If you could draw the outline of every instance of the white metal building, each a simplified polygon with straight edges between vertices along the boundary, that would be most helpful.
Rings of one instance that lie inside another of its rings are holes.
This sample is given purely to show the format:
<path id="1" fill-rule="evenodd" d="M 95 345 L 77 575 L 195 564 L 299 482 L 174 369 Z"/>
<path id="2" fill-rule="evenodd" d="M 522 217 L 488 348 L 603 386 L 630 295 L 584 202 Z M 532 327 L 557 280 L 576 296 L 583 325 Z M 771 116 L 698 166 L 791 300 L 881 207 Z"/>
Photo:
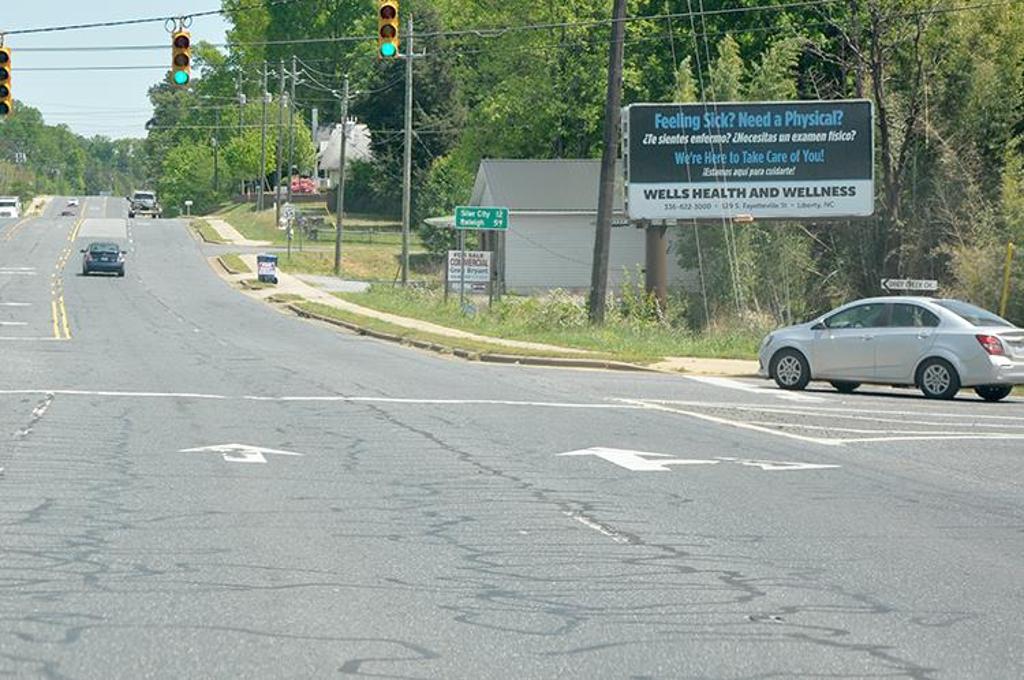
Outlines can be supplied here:
<path id="1" fill-rule="evenodd" d="M 515 293 L 528 293 L 553 289 L 563 289 L 580 292 L 589 290 L 596 223 L 600 160 L 485 160 L 480 163 L 470 205 L 507 207 L 510 211 L 510 227 L 504 238 L 490 239 L 485 248 L 496 250 L 497 277 L 504 280 L 504 290 Z M 642 270 L 645 260 L 645 233 L 629 223 L 623 209 L 623 185 L 620 167 L 617 172 L 610 257 L 610 285 L 618 288 L 627 269 L 636 277 Z M 674 235 L 669 231 L 669 280 L 671 284 L 682 279 L 683 271 L 678 264 Z"/>
<path id="2" fill-rule="evenodd" d="M 323 128 L 318 132 L 317 143 L 317 164 L 318 176 L 326 179 L 327 188 L 336 186 L 339 178 L 340 156 L 341 125 L 337 124 L 330 128 Z M 348 121 L 346 128 L 346 168 L 354 160 L 372 160 L 371 144 L 372 140 L 372 135 L 367 125 L 359 123 L 353 119 Z"/>

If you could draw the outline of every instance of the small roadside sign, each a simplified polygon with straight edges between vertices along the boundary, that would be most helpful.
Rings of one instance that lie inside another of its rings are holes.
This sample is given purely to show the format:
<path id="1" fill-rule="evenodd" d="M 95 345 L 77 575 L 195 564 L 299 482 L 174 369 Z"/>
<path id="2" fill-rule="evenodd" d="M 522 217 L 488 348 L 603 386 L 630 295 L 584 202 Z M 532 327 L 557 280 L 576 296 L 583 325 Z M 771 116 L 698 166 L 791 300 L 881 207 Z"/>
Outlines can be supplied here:
<path id="1" fill-rule="evenodd" d="M 898 291 L 938 291 L 938 280 L 909 279 L 882 279 L 881 284 L 881 288 L 885 291 L 889 292 Z"/>
<path id="2" fill-rule="evenodd" d="M 450 289 L 457 292 L 464 287 L 466 293 L 487 293 L 491 275 L 491 251 L 461 251 L 453 250 L 448 252 L 447 267 L 447 278 Z M 466 265 L 463 273 L 463 263 Z M 460 285 L 464 280 L 464 285 Z"/>
<path id="3" fill-rule="evenodd" d="M 505 207 L 459 206 L 455 208 L 455 228 L 469 230 L 497 230 L 504 231 L 509 228 L 509 209 Z"/>

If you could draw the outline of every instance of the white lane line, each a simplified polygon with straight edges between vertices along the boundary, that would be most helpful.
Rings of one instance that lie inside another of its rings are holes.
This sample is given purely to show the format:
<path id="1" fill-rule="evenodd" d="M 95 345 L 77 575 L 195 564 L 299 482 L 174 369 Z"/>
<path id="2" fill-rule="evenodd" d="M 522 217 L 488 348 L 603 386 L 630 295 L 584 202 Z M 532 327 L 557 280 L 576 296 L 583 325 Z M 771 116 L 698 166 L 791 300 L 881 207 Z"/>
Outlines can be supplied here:
<path id="1" fill-rule="evenodd" d="M 0 275 L 7 276 L 36 276 L 38 275 L 36 271 L 24 271 L 6 270 L 0 269 Z"/>
<path id="2" fill-rule="evenodd" d="M 0 307 L 27 307 L 32 305 L 32 303 L 22 302 L 0 302 Z"/>
<path id="3" fill-rule="evenodd" d="M 992 433 L 988 434 L 981 433 L 977 434 L 960 435 L 956 434 L 949 435 L 939 434 L 926 436 L 900 435 L 881 437 L 850 438 L 835 440 L 842 444 L 913 441 L 946 441 L 1003 440 L 1007 441 L 1024 440 L 1024 434 L 1006 434 Z"/>
<path id="4" fill-rule="evenodd" d="M 767 427 L 788 428 L 837 432 L 843 432 L 855 434 L 868 434 L 914 436 L 927 436 L 934 435 L 935 430 L 873 429 L 867 429 L 814 425 L 794 423 L 767 421 L 747 421 L 753 424 Z M 1013 436 L 1019 433 L 992 433 L 970 432 L 944 432 L 942 436 L 986 436 L 994 434 L 1004 434 L 1008 436 Z M 979 424 L 978 427 L 1005 428 L 1020 428 L 1021 426 L 993 424 L 989 425 Z M 946 426 L 946 424 L 936 423 L 924 423 L 939 426 Z M 919 423 L 907 423 L 911 424 L 921 424 Z"/>
<path id="5" fill-rule="evenodd" d="M 864 421 L 872 423 L 891 423 L 896 425 L 938 427 L 985 428 L 1024 429 L 1024 424 L 1006 423 L 1002 422 L 978 423 L 970 422 L 970 416 L 965 414 L 961 416 L 965 422 L 948 421 L 940 422 L 920 420 L 889 418 L 883 418 L 875 416 L 862 416 L 835 414 L 811 414 L 799 413 L 794 415 L 805 417 L 833 418 L 840 421 Z M 789 426 L 810 428 L 814 426 L 790 423 Z M 903 431 L 903 428 L 890 428 L 884 431 Z M 872 430 L 863 430 L 868 433 Z M 836 429 L 827 427 L 823 429 Z"/>
<path id="6" fill-rule="evenodd" d="M 28 324 L 27 322 L 9 321 L 0 321 L 0 326 L 27 326 Z"/>
<path id="7" fill-rule="evenodd" d="M 476 405 L 513 406 L 593 410 L 644 410 L 644 406 L 625 403 L 571 403 L 528 401 L 473 399 L 430 399 L 334 396 L 276 396 L 230 395 L 207 393 L 122 391 L 106 390 L 40 389 L 0 389 L 0 396 L 15 395 L 52 394 L 68 396 L 96 396 L 134 398 L 174 398 L 217 400 L 236 400 L 283 403 L 294 402 L 307 403 L 311 402 L 370 403 L 419 405 Z"/>
<path id="8" fill-rule="evenodd" d="M 638 400 L 621 400 L 627 403 L 636 404 L 648 409 L 678 414 L 730 427 L 758 432 L 784 438 L 827 446 L 840 446 L 844 443 L 840 440 L 811 437 L 754 425 L 744 421 L 726 419 L 695 411 L 673 408 L 654 402 Z"/>
<path id="9" fill-rule="evenodd" d="M 36 271 L 36 267 L 29 267 L 7 266 L 0 266 L 0 271 L 14 272 L 19 271 Z"/>
<path id="10" fill-rule="evenodd" d="M 895 416 L 940 417 L 965 417 L 981 419 L 1018 421 L 1024 422 L 1024 416 L 1013 416 L 976 413 L 952 412 L 938 412 L 903 410 L 883 409 L 819 407 L 761 405 L 738 404 L 734 403 L 652 399 L 644 399 L 643 402 L 670 405 L 725 409 L 741 411 L 754 411 L 779 413 L 793 415 L 805 415 L 812 416 L 817 415 L 850 413 L 851 414 L 877 414 Z"/>
<path id="11" fill-rule="evenodd" d="M 64 340 L 61 338 L 56 338 L 52 336 L 35 337 L 15 336 L 0 336 L 0 341 L 55 341 Z M 27 394 L 42 394 L 47 392 L 43 390 L 32 390 L 25 393 Z"/>
<path id="12" fill-rule="evenodd" d="M 509 400 L 467 399 L 428 399 L 372 397 L 332 396 L 318 397 L 288 396 L 280 397 L 245 396 L 241 399 L 253 401 L 306 402 L 334 402 L 407 404 L 430 405 L 478 405 L 521 406 L 578 409 L 641 410 L 643 406 L 621 403 L 569 403 Z"/>
<path id="13" fill-rule="evenodd" d="M 707 376 L 684 376 L 689 380 L 718 387 L 762 395 L 769 395 L 773 397 L 790 401 L 815 402 L 825 402 L 824 398 L 793 392 L 786 391 L 773 387 L 753 385 L 727 378 Z"/>

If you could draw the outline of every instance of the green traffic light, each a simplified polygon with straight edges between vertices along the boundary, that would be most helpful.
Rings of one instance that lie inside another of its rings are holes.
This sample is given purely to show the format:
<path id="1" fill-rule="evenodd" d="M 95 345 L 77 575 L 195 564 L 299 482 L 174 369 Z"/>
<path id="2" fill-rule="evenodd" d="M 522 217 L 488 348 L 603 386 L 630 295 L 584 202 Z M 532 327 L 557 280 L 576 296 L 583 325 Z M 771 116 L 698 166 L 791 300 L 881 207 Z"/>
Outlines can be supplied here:
<path id="1" fill-rule="evenodd" d="M 182 86 L 188 84 L 190 78 L 189 74 L 185 71 L 176 71 L 173 75 L 174 84 Z"/>
<path id="2" fill-rule="evenodd" d="M 392 43 L 383 43 L 380 47 L 381 56 L 386 57 L 392 57 L 396 56 L 397 52 L 396 46 Z"/>

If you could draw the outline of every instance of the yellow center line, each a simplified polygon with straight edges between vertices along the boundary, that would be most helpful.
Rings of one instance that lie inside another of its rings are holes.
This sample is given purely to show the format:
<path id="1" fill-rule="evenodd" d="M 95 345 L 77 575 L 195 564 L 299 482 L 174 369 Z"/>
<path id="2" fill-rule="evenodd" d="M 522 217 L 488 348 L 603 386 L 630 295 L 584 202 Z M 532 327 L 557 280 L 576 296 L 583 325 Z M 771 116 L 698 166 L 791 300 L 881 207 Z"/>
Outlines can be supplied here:
<path id="1" fill-rule="evenodd" d="M 53 335 L 55 339 L 61 339 L 61 336 L 58 324 L 58 317 L 57 300 L 51 300 L 52 317 L 53 331 Z"/>
<path id="2" fill-rule="evenodd" d="M 3 236 L 3 241 L 11 241 L 19 230 L 33 218 L 31 217 L 25 217 L 11 226 Z"/>
<path id="3" fill-rule="evenodd" d="M 58 299 L 58 304 L 60 309 L 62 322 L 63 324 L 64 338 L 70 340 L 71 336 L 70 327 L 68 321 L 66 309 L 63 296 Z"/>

